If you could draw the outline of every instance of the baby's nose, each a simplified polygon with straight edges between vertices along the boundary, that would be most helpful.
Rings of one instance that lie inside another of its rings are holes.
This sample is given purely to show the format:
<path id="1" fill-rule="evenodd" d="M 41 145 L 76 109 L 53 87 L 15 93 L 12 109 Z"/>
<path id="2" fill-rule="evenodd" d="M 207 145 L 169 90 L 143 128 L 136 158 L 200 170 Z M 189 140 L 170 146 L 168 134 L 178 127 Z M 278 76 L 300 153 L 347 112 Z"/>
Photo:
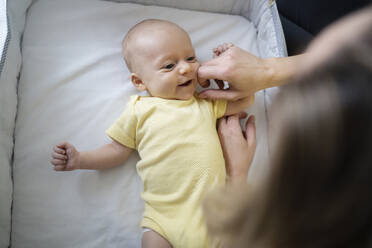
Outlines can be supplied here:
<path id="1" fill-rule="evenodd" d="M 186 62 L 182 62 L 180 66 L 179 73 L 181 74 L 185 74 L 189 72 L 190 72 L 191 68 L 191 65 L 190 64 Z"/>

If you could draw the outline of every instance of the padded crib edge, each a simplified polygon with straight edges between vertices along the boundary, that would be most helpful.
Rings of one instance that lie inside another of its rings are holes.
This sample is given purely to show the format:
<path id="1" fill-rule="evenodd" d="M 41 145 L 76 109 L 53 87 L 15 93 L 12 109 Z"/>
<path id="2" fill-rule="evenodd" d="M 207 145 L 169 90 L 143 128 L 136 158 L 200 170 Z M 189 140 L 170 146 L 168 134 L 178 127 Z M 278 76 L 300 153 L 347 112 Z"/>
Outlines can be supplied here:
<path id="1" fill-rule="evenodd" d="M 0 2 L 0 23 L 4 23 L 1 28 L 0 33 L 1 48 L 0 79 L 0 190 L 0 248 L 5 248 L 10 247 L 11 221 L 11 212 L 13 188 L 12 177 L 12 160 L 14 141 L 14 132 L 17 107 L 17 88 L 18 76 L 20 71 L 22 58 L 21 59 L 20 43 L 21 37 L 25 23 L 25 14 L 28 7 L 31 3 L 31 0 L 23 1 L 6 1 L 4 0 Z"/>
<path id="2" fill-rule="evenodd" d="M 166 7 L 181 9 L 199 11 L 218 13 L 227 14 L 233 14 L 236 10 L 240 11 L 248 6 L 249 6 L 249 1 L 243 0 L 206 0 L 202 1 L 198 0 L 190 0 L 186 1 L 180 0 L 102 0 L 104 1 L 108 1 L 122 3 L 132 3 L 146 5 L 152 5 Z M 257 0 L 250 0 L 255 1 Z"/>
<path id="3" fill-rule="evenodd" d="M 4 108 L 8 108 L 8 100 L 14 101 L 17 95 L 13 95 L 9 100 L 7 94 L 7 86 L 3 79 L 2 74 L 4 67 L 10 39 L 10 32 L 8 20 L 7 3 L 6 1 L 0 1 L 0 23 L 5 24 L 0 26 L 0 52 L 1 56 L 0 67 L 0 190 L 0 248 L 5 248 L 9 246 L 10 242 L 11 216 L 12 190 L 12 185 L 9 160 L 12 152 L 13 146 L 12 140 L 13 134 L 12 128 L 14 128 L 14 121 L 9 121 L 9 119 L 13 119 L 15 113 L 14 108 L 11 108 L 12 114 Z"/>
<path id="4" fill-rule="evenodd" d="M 167 0 L 102 0 L 104 1 L 108 1 L 120 3 L 134 3 L 146 5 L 151 5 L 190 10 L 210 12 L 236 15 L 240 15 L 253 22 L 258 31 L 259 38 L 265 39 L 271 42 L 270 51 L 265 51 L 262 48 L 267 46 L 267 42 L 261 46 L 261 57 L 279 57 L 286 56 L 287 54 L 283 31 L 280 20 L 276 4 L 274 0 L 208 0 L 203 1 L 195 0 L 184 1 L 182 0 L 175 0 L 171 1 Z"/>

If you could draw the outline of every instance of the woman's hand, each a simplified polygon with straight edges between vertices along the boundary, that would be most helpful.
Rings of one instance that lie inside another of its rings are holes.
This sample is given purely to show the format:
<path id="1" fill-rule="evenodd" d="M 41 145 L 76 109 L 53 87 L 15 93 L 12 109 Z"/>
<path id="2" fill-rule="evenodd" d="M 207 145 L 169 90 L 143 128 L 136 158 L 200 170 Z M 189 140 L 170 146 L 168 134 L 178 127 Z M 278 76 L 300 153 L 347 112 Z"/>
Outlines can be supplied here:
<path id="1" fill-rule="evenodd" d="M 244 118 L 247 116 L 245 112 L 237 114 L 219 119 L 218 124 L 218 132 L 222 147 L 226 165 L 226 170 L 228 182 L 233 183 L 246 183 L 249 169 L 254 157 L 256 146 L 256 132 L 254 116 L 250 116 L 245 124 L 246 130 L 243 134 L 239 121 L 240 118 Z"/>
<path id="2" fill-rule="evenodd" d="M 271 72 L 270 68 L 264 59 L 259 58 L 248 52 L 229 43 L 228 44 L 224 44 L 214 49 L 214 58 L 204 63 L 199 67 L 198 76 L 202 86 L 209 85 L 205 83 L 206 79 L 214 79 L 227 81 L 230 87 L 228 90 L 206 90 L 199 94 L 200 97 L 210 98 L 214 99 L 221 98 L 234 101 L 254 94 L 256 92 L 264 88 L 267 82 L 270 81 Z"/>
<path id="3" fill-rule="evenodd" d="M 214 49 L 214 58 L 202 64 L 198 70 L 198 78 L 201 86 L 204 87 L 210 86 L 207 79 L 215 79 L 220 89 L 216 90 L 209 89 L 204 91 L 199 94 L 200 98 L 223 99 L 233 101 L 241 99 L 255 94 L 254 93 L 263 89 L 282 85 L 290 81 L 295 75 L 298 67 L 306 58 L 306 54 L 288 57 L 276 58 L 268 58 L 262 59 L 230 43 L 222 45 Z M 230 87 L 227 90 L 223 90 L 223 81 L 227 81 Z"/>

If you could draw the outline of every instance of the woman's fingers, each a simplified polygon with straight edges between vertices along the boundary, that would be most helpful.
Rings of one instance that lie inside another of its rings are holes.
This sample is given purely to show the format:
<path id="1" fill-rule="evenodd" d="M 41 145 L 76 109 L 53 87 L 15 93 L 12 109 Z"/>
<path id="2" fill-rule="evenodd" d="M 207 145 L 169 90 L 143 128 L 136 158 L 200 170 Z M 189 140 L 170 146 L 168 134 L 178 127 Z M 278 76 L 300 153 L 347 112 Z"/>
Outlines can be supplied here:
<path id="1" fill-rule="evenodd" d="M 256 143 L 256 133 L 255 118 L 252 114 L 248 119 L 246 123 L 246 129 L 245 134 L 248 146 L 248 149 L 252 151 L 251 152 L 255 153 Z"/>
<path id="2" fill-rule="evenodd" d="M 239 112 L 239 113 L 226 117 L 227 119 L 227 125 L 236 130 L 238 130 L 237 134 L 238 133 L 242 133 L 243 135 L 242 130 L 240 124 L 240 119 L 243 119 L 247 117 L 247 113 L 243 112 Z"/>
<path id="3" fill-rule="evenodd" d="M 206 65 L 204 66 L 200 66 L 198 70 L 198 78 L 201 79 L 211 79 L 216 78 L 221 80 L 225 80 L 227 79 L 223 77 L 225 76 L 221 73 L 221 69 L 219 65 Z M 218 59 L 217 57 L 216 59 Z"/>
<path id="4" fill-rule="evenodd" d="M 227 119 L 227 123 L 230 125 L 235 125 L 235 127 L 238 123 L 239 125 L 239 115 L 237 114 L 233 114 L 235 115 L 231 115 L 226 117 Z M 239 126 L 240 128 L 240 125 Z"/>
<path id="5" fill-rule="evenodd" d="M 232 135 L 233 136 L 242 136 L 243 140 L 244 138 L 240 124 L 239 120 L 247 117 L 247 114 L 244 112 L 240 112 L 240 113 L 229 116 L 224 117 L 219 120 L 218 133 L 219 131 L 220 138 L 225 139 L 223 138 L 230 139 Z"/>
<path id="6" fill-rule="evenodd" d="M 225 117 L 221 117 L 223 118 L 218 119 L 217 126 L 218 131 L 220 131 L 220 130 L 225 128 L 226 123 L 227 119 Z"/>
<path id="7" fill-rule="evenodd" d="M 203 63 L 199 68 L 198 71 L 198 77 L 202 79 L 212 79 L 216 78 L 222 80 L 228 81 L 225 75 L 226 73 L 226 62 L 224 56 L 219 56 Z"/>
<path id="8" fill-rule="evenodd" d="M 245 182 L 247 177 L 250 166 L 254 156 L 254 150 L 249 148 L 247 140 L 244 136 L 239 120 L 246 117 L 248 115 L 244 112 L 236 114 L 222 118 L 219 122 L 220 125 L 218 129 L 218 132 L 220 139 L 225 160 L 226 172 L 228 176 L 230 181 L 234 183 L 241 183 Z M 254 138 L 250 130 L 248 134 L 253 138 Z M 251 126 L 248 127 L 251 131 Z M 253 121 L 251 119 L 250 123 Z"/>

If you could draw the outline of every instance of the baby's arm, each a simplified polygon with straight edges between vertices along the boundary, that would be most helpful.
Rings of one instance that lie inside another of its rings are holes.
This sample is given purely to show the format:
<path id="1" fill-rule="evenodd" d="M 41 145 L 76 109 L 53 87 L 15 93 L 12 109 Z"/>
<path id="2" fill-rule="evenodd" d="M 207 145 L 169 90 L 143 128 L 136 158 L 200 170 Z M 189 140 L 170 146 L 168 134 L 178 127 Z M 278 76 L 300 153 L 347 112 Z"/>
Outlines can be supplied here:
<path id="1" fill-rule="evenodd" d="M 89 169 L 98 170 L 110 168 L 123 164 L 127 159 L 133 150 L 133 149 L 126 147 L 115 141 L 111 143 L 103 146 L 96 150 L 81 152 L 77 151 L 74 146 L 66 142 L 56 145 L 53 150 L 51 163 L 53 164 L 56 171 L 69 171 L 79 169 Z"/>
<path id="2" fill-rule="evenodd" d="M 239 113 L 239 112 L 244 111 L 247 107 L 251 106 L 254 102 L 254 95 L 248 97 L 240 99 L 236 101 L 229 101 L 227 104 L 226 111 L 224 115 L 227 116 Z"/>

